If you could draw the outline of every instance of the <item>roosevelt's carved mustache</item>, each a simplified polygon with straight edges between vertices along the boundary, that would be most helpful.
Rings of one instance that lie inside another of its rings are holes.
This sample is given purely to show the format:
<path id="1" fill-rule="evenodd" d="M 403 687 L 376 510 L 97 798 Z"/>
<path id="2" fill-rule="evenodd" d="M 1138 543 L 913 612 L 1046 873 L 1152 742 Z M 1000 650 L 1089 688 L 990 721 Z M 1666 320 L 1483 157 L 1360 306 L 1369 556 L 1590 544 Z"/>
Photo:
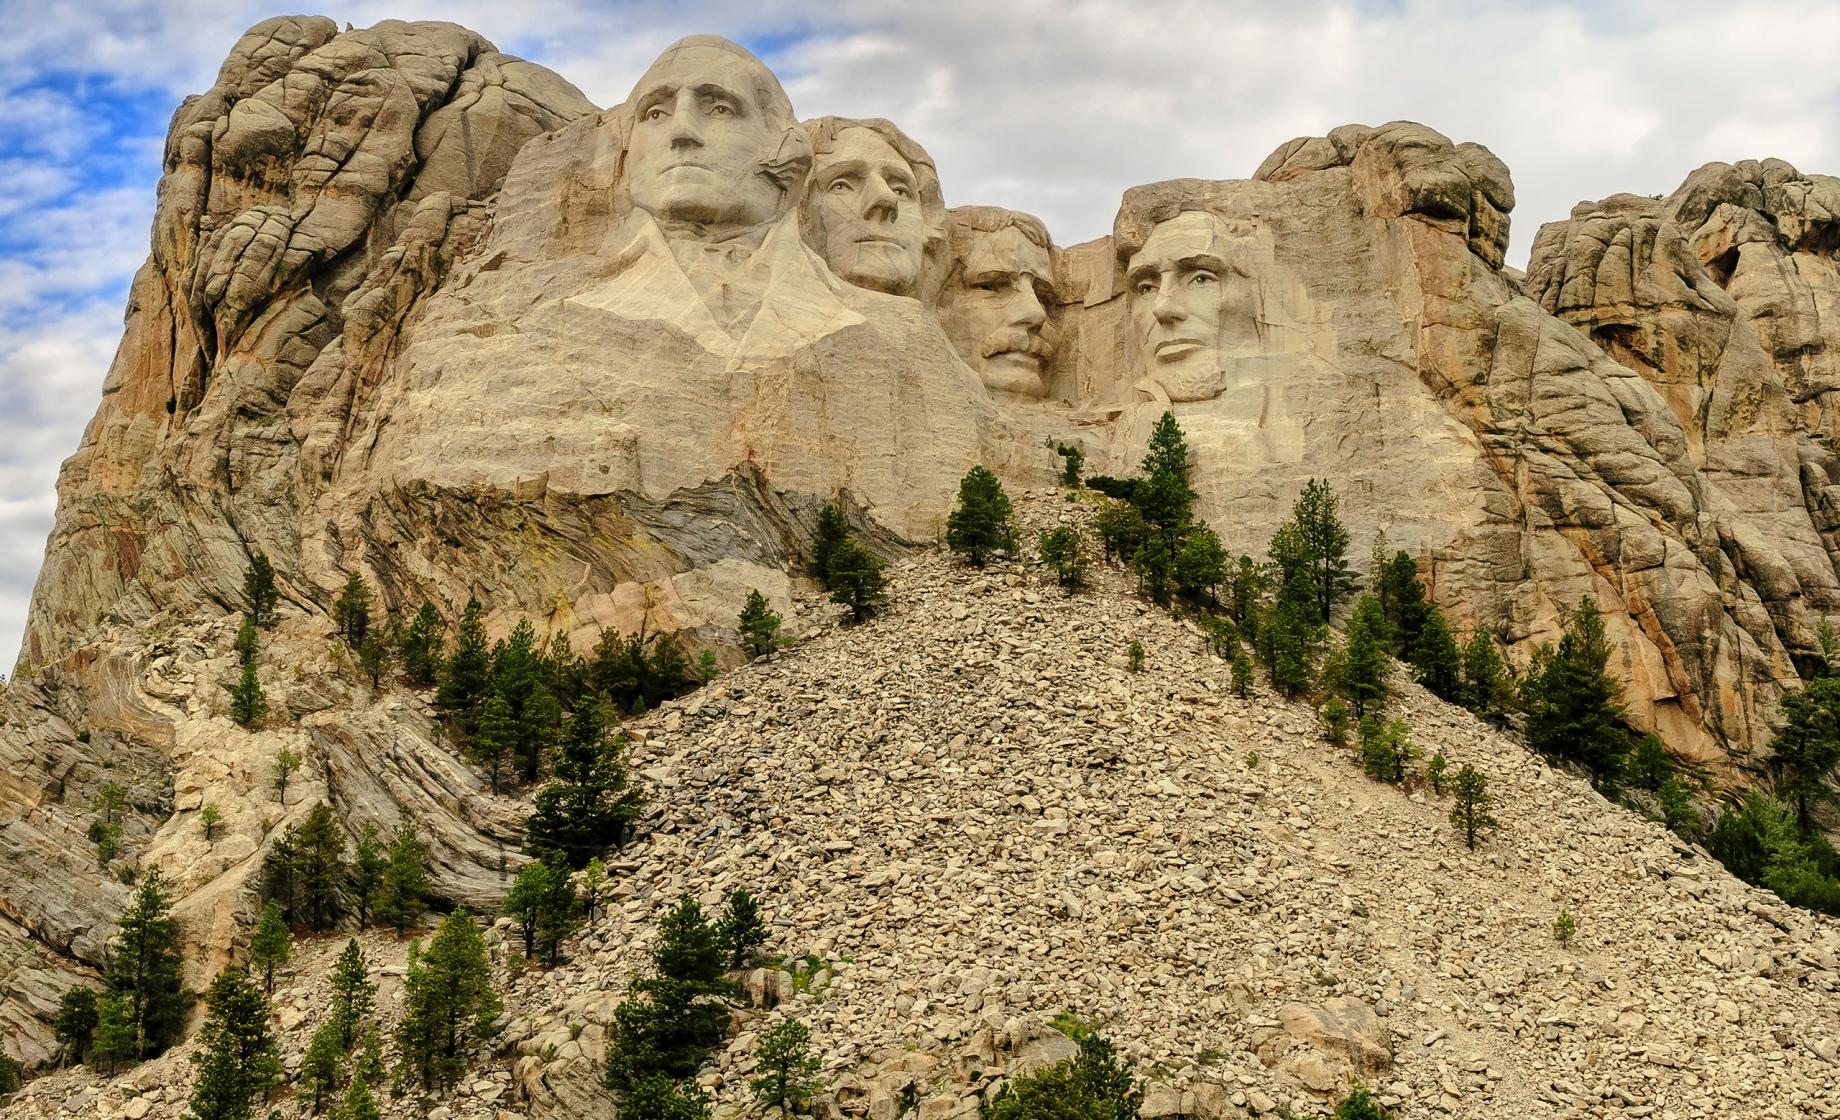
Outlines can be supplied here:
<path id="1" fill-rule="evenodd" d="M 1049 342 L 1039 335 L 1023 330 L 1005 330 L 990 337 L 984 345 L 983 356 L 988 357 L 1006 353 L 1022 353 L 1045 361 L 1052 356 L 1053 348 Z"/>

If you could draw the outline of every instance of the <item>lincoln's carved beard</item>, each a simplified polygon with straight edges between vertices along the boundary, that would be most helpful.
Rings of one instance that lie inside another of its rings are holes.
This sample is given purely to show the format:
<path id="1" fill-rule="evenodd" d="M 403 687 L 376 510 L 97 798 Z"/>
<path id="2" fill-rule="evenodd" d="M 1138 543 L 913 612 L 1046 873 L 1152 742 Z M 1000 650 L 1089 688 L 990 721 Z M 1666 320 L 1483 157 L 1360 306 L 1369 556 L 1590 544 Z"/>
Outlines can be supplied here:
<path id="1" fill-rule="evenodd" d="M 1187 402 L 1211 399 L 1223 392 L 1226 385 L 1227 374 L 1218 351 L 1209 350 L 1192 354 L 1179 368 L 1154 370 L 1151 375 L 1152 379 L 1160 384 L 1173 402 Z"/>

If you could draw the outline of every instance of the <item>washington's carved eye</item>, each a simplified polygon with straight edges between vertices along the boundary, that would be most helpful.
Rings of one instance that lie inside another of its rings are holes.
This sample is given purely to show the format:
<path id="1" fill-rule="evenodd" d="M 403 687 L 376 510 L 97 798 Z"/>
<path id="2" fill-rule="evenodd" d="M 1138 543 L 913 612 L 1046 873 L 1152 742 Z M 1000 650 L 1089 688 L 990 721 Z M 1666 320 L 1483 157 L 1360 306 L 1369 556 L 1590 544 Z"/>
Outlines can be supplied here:
<path id="1" fill-rule="evenodd" d="M 647 121 L 657 121 L 663 119 L 668 115 L 665 109 L 660 106 L 654 106 L 645 111 L 643 119 Z"/>
<path id="2" fill-rule="evenodd" d="M 729 104 L 719 102 L 711 106 L 709 111 L 712 116 L 735 116 L 735 109 Z"/>

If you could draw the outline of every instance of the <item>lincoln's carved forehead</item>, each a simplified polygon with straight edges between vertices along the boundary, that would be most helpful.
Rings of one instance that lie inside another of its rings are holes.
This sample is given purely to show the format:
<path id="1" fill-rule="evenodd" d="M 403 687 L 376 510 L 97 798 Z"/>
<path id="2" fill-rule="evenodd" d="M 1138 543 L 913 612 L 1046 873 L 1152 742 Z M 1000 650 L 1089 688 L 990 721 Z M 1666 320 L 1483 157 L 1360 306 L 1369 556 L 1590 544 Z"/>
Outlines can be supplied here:
<path id="1" fill-rule="evenodd" d="M 1157 225 L 1140 250 L 1130 260 L 1127 266 L 1127 276 L 1134 279 L 1141 274 L 1153 275 L 1181 267 L 1204 267 L 1221 271 L 1227 265 L 1229 232 L 1219 218 L 1205 211 L 1187 211 Z"/>

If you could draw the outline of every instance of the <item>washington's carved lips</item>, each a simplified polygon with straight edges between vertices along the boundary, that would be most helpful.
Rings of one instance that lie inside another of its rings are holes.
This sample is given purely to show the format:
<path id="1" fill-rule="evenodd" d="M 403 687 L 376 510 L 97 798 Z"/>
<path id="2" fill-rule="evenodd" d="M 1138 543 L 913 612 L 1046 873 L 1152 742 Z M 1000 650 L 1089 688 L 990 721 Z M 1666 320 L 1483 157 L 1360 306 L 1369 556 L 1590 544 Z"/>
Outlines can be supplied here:
<path id="1" fill-rule="evenodd" d="M 1185 357 L 1203 348 L 1204 344 L 1200 339 L 1185 337 L 1165 340 L 1156 344 L 1153 354 L 1160 361 L 1174 361 Z"/>

